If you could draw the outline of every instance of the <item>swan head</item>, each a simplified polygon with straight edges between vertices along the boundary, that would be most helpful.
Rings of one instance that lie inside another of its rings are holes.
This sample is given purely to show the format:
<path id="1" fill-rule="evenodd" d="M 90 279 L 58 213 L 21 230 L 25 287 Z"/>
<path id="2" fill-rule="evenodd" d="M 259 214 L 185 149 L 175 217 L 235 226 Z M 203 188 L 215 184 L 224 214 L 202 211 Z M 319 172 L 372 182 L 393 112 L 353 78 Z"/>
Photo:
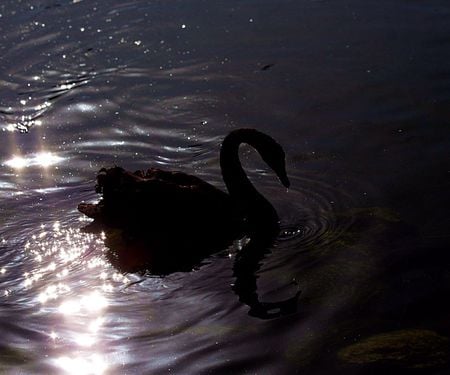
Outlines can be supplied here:
<path id="1" fill-rule="evenodd" d="M 257 148 L 262 158 L 267 164 L 275 173 L 279 179 L 282 184 L 287 188 L 289 188 L 290 184 L 286 171 L 285 153 L 282 147 L 272 138 L 262 133 L 260 133 L 263 137 L 260 138 L 258 148 Z"/>

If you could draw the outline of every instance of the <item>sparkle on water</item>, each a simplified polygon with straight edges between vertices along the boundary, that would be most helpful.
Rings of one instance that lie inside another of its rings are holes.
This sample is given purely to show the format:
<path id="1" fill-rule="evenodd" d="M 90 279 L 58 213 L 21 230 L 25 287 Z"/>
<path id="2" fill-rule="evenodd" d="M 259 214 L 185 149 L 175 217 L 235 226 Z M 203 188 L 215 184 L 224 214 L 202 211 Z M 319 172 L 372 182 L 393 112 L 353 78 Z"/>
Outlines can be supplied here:
<path id="1" fill-rule="evenodd" d="M 118 287 L 130 281 L 128 277 L 115 271 L 104 257 L 105 248 L 103 244 L 105 234 L 97 235 L 82 233 L 79 229 L 63 228 L 58 221 L 52 225 L 42 225 L 24 245 L 24 256 L 28 258 L 29 270 L 23 274 L 23 282 L 17 286 L 17 291 L 24 290 L 35 297 L 34 302 L 41 313 L 50 315 L 55 323 L 48 335 L 57 349 L 58 355 L 50 359 L 52 364 L 65 373 L 82 375 L 95 374 L 102 374 L 108 369 L 102 349 L 102 327 L 107 319 L 108 305 L 108 295 Z M 6 289 L 2 297 L 7 299 L 14 290 Z M 0 276 L 7 273 L 7 266 L 0 269 Z M 86 274 L 99 276 L 82 280 Z"/>

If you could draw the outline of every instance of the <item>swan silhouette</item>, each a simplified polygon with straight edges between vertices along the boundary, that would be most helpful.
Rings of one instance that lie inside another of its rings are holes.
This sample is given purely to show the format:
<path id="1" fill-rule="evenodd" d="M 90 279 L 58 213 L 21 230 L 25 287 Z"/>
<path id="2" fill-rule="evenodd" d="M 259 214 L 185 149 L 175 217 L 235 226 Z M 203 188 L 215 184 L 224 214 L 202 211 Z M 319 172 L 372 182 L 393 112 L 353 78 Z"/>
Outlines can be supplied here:
<path id="1" fill-rule="evenodd" d="M 234 239 L 242 232 L 249 234 L 264 227 L 273 227 L 278 217 L 273 207 L 252 185 L 242 167 L 239 158 L 239 146 L 244 142 L 257 150 L 265 162 L 271 167 L 285 187 L 290 187 L 285 167 L 285 154 L 281 146 L 272 137 L 253 129 L 237 129 L 226 136 L 221 146 L 220 159 L 221 170 L 229 195 L 197 177 L 180 172 L 174 172 L 153 168 L 146 171 L 129 172 L 120 167 L 101 169 L 97 177 L 96 191 L 104 196 L 98 204 L 81 203 L 78 207 L 79 211 L 94 219 L 98 223 L 112 227 L 123 228 L 136 233 L 144 231 L 149 235 L 162 237 L 166 235 L 165 241 L 181 240 L 186 244 L 193 239 L 196 244 L 212 240 Z"/>
<path id="2" fill-rule="evenodd" d="M 255 189 L 243 169 L 239 157 L 239 146 L 245 143 L 256 149 L 262 158 L 275 173 L 286 188 L 290 185 L 286 172 L 284 150 L 272 137 L 254 129 L 237 129 L 228 134 L 223 141 L 220 153 L 220 165 L 223 178 L 228 194 L 197 177 L 180 172 L 166 171 L 154 168 L 143 171 L 129 172 L 120 167 L 102 168 L 97 177 L 96 192 L 103 194 L 98 204 L 80 203 L 77 210 L 94 219 L 93 223 L 86 227 L 87 231 L 103 230 L 106 235 L 105 244 L 113 251 L 108 254 L 111 263 L 121 271 L 132 272 L 144 270 L 163 275 L 178 271 L 189 271 L 206 256 L 224 249 L 238 238 L 246 235 L 251 239 L 236 259 L 234 270 L 236 281 L 234 289 L 242 301 L 250 306 L 252 315 L 268 318 L 272 317 L 268 310 L 274 308 L 280 310 L 280 314 L 291 312 L 298 296 L 277 305 L 260 303 L 256 291 L 256 273 L 259 269 L 261 261 L 279 232 L 279 219 L 276 211 L 267 199 Z"/>

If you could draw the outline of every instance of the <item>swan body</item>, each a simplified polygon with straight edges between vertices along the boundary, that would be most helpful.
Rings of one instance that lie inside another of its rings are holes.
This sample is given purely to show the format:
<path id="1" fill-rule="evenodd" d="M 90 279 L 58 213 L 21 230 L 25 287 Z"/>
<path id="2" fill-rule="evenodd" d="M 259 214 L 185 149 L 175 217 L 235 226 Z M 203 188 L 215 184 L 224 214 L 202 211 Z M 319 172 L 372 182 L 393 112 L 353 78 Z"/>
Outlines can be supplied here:
<path id="1" fill-rule="evenodd" d="M 112 227 L 123 227 L 128 226 L 136 230 L 143 229 L 154 232 L 156 228 L 177 231 L 183 231 L 187 228 L 198 227 L 198 230 L 230 220 L 232 224 L 234 215 L 230 196 L 199 178 L 180 172 L 172 172 L 153 168 L 146 171 L 129 172 L 120 167 L 115 167 L 108 169 L 103 169 L 98 173 L 96 191 L 102 194 L 103 198 L 97 205 L 85 204 L 79 204 L 79 210 L 87 215 Z"/>
<path id="2" fill-rule="evenodd" d="M 275 233 L 278 229 L 278 217 L 274 208 L 253 186 L 244 172 L 239 159 L 239 147 L 243 142 L 257 149 L 263 160 L 274 170 L 284 187 L 290 187 L 285 168 L 285 153 L 279 144 L 269 136 L 254 129 L 237 129 L 226 136 L 221 146 L 220 159 L 221 170 L 228 194 L 197 177 L 180 172 L 175 172 L 152 168 L 145 171 L 129 172 L 120 167 L 101 169 L 97 177 L 96 191 L 102 194 L 102 198 L 98 204 L 81 203 L 78 207 L 79 211 L 94 219 L 94 223 L 100 224 L 109 228 L 119 228 L 125 231 L 130 238 L 143 238 L 148 247 L 165 254 L 182 254 L 195 253 L 201 255 L 222 249 L 243 233 L 253 233 L 270 229 Z"/>

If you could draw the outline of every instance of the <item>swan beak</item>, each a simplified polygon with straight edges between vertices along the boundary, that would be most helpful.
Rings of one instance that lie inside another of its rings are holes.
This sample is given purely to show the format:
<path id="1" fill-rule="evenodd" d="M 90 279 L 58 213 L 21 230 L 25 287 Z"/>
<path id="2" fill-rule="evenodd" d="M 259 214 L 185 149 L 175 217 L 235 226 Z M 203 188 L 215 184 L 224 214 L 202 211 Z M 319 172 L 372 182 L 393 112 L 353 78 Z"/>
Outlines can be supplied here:
<path id="1" fill-rule="evenodd" d="M 284 187 L 289 188 L 290 186 L 290 182 L 286 174 L 283 174 L 279 176 L 280 180 Z"/>

